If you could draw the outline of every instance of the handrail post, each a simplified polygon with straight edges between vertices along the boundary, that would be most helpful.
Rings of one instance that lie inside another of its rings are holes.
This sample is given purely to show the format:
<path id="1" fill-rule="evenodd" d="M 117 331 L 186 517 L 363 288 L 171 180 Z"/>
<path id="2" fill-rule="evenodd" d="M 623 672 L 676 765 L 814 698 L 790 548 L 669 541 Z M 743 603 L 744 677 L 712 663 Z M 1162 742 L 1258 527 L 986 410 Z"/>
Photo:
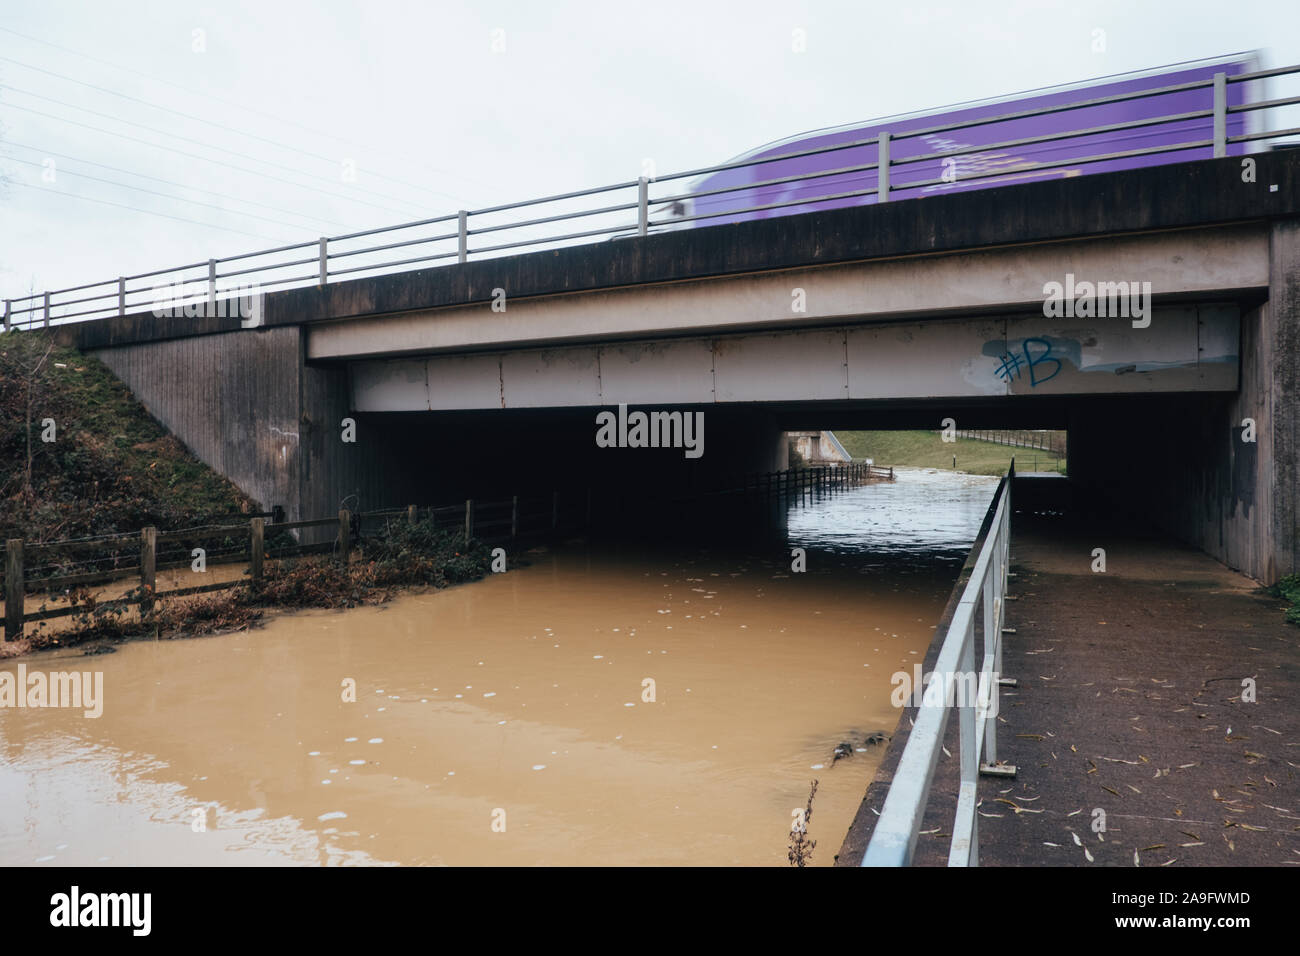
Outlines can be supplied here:
<path id="1" fill-rule="evenodd" d="M 996 715 L 999 709 L 994 702 L 998 700 L 1000 669 L 1002 610 L 1001 592 L 1002 582 L 1001 540 L 1002 527 L 1000 521 L 997 532 L 999 538 L 996 548 L 998 559 L 996 573 L 987 575 L 984 583 L 982 599 L 984 607 L 984 660 L 990 667 L 986 685 L 979 689 L 988 695 L 984 702 L 989 714 L 984 723 L 984 766 L 991 768 L 997 764 Z"/>
<path id="2" fill-rule="evenodd" d="M 215 306 L 217 295 L 216 283 L 217 275 L 216 271 L 217 261 L 214 257 L 208 260 L 208 303 L 210 308 L 210 312 L 215 312 Z"/>
<path id="3" fill-rule="evenodd" d="M 948 865 L 978 866 L 978 815 L 976 808 L 978 782 L 976 701 L 970 699 L 971 683 L 964 676 L 975 675 L 974 616 L 968 618 L 958 668 L 957 683 L 961 699 L 952 701 L 958 709 L 959 731 L 960 793 Z M 943 679 L 952 679 L 950 674 Z"/>
<path id="4" fill-rule="evenodd" d="M 11 321 L 11 299 L 4 299 L 3 322 L 3 329 L 6 333 L 10 331 Z"/>
<path id="5" fill-rule="evenodd" d="M 322 287 L 327 284 L 328 274 L 328 241 L 327 237 L 321 237 L 319 241 L 319 285 Z"/>
<path id="6" fill-rule="evenodd" d="M 6 541 L 5 584 L 5 611 L 4 640 L 9 641 L 22 639 L 23 633 L 25 595 L 23 550 L 25 542 L 20 538 L 13 538 Z"/>
<path id="7" fill-rule="evenodd" d="M 471 540 L 473 531 L 474 513 L 474 503 L 472 497 L 465 500 L 465 518 L 464 533 L 466 545 Z"/>
<path id="8" fill-rule="evenodd" d="M 645 236 L 648 232 L 648 185 L 649 181 L 647 177 L 641 176 L 638 181 L 638 235 Z"/>
<path id="9" fill-rule="evenodd" d="M 51 297 L 51 293 L 47 290 L 44 294 L 44 327 L 48 328 L 50 324 L 50 315 L 51 305 L 50 301 Z"/>
<path id="10" fill-rule="evenodd" d="M 463 263 L 467 261 L 467 241 L 468 233 L 467 224 L 468 212 L 465 210 L 458 210 L 458 262 Z"/>
<path id="11" fill-rule="evenodd" d="M 1213 84 L 1213 158 L 1221 158 L 1226 156 L 1226 117 L 1227 107 L 1226 74 L 1222 72 L 1214 73 Z"/>
<path id="12" fill-rule="evenodd" d="M 118 282 L 118 312 L 119 316 L 125 315 L 125 302 L 126 290 L 124 277 L 119 277 Z"/>
<path id="13" fill-rule="evenodd" d="M 878 142 L 878 181 L 877 202 L 889 202 L 890 182 L 890 134 L 886 132 L 880 132 Z"/>

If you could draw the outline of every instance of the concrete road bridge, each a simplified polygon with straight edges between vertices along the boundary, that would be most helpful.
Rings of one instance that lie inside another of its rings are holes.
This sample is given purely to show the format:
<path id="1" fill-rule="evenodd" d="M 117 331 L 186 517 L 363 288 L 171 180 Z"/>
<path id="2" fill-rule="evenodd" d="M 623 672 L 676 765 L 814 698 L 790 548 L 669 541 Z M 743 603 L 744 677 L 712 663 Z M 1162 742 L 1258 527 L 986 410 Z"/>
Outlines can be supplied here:
<path id="1" fill-rule="evenodd" d="M 1300 264 L 1300 151 L 1256 154 L 1253 178 L 1234 156 L 582 244 L 265 293 L 253 322 L 234 314 L 158 315 L 151 311 L 54 326 L 59 338 L 106 361 L 169 429 L 249 494 L 303 515 L 325 513 L 350 493 L 374 504 L 444 499 L 526 470 L 558 482 L 582 478 L 636 487 L 706 484 L 724 470 L 768 471 L 784 466 L 783 432 L 801 429 L 991 427 L 1068 429 L 1075 486 L 1154 521 L 1231 567 L 1266 582 L 1297 570 Z M 596 413 L 620 407 L 706 413 L 706 452 L 694 460 L 671 448 L 598 448 Z M 346 417 L 357 422 L 354 443 L 341 440 Z"/>

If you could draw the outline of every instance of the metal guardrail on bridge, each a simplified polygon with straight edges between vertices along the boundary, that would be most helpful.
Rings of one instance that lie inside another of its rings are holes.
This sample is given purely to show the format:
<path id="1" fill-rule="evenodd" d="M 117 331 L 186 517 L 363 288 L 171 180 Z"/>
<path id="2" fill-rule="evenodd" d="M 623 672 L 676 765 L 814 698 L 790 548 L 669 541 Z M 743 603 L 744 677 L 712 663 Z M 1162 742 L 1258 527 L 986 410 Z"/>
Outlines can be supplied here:
<path id="1" fill-rule="evenodd" d="M 1011 486 L 1015 475 L 1014 458 L 989 508 L 992 515 L 982 547 L 943 640 L 918 711 L 861 866 L 904 866 L 911 865 L 951 710 L 960 712 L 960 785 L 949 855 L 948 866 L 978 866 L 978 774 L 1013 775 L 1015 769 L 998 763 L 996 733 L 1002 658 L 1002 632 L 1009 558 Z M 978 610 L 982 610 L 983 664 L 976 673 L 975 630 Z"/>
<path id="2" fill-rule="evenodd" d="M 1300 134 L 1300 127 L 1228 135 L 1228 115 L 1300 104 L 1300 95 L 1231 105 L 1227 93 L 1229 85 L 1300 72 L 1300 65 L 1230 75 L 1220 72 L 1210 78 L 943 124 L 770 155 L 473 210 L 182 265 L 4 300 L 4 331 L 79 319 L 102 318 L 140 311 L 231 302 L 250 288 L 322 286 L 333 280 L 487 256 L 533 247 L 551 247 L 618 235 L 642 235 L 691 223 L 725 222 L 729 216 L 863 197 L 886 203 L 894 191 L 954 182 L 943 175 L 915 180 L 893 179 L 895 169 L 925 172 L 954 157 L 1170 124 L 1195 123 L 1196 135 L 1187 141 L 1073 156 L 1064 160 L 1033 163 L 1032 169 L 1041 170 L 1210 148 L 1214 157 L 1226 156 L 1228 146 Z M 954 131 L 1193 90 L 1207 90 L 1205 108 L 895 158 L 890 144 Z M 875 147 L 877 161 L 650 198 L 650 186 L 860 147 Z M 712 208 L 700 214 L 663 217 L 663 213 L 700 198 L 832 177 L 828 193 L 731 209 Z M 846 190 L 834 177 L 876 170 L 874 187 Z M 967 182 L 1006 176 L 1006 169 L 963 171 L 957 180 Z M 612 194 L 624 197 L 589 208 L 572 208 L 575 201 Z M 501 214 L 527 211 L 526 218 L 500 221 Z M 470 237 L 494 237 L 471 249 Z M 587 220 L 585 227 L 566 232 L 576 220 Z M 384 237 L 378 244 L 355 246 L 374 237 Z M 1104 139 L 1083 148 L 1109 148 Z M 533 215 L 532 210 L 557 209 L 551 215 Z M 494 241 L 513 230 L 511 241 Z M 555 235 L 554 224 L 567 224 Z M 398 251 L 399 258 L 380 258 Z"/>

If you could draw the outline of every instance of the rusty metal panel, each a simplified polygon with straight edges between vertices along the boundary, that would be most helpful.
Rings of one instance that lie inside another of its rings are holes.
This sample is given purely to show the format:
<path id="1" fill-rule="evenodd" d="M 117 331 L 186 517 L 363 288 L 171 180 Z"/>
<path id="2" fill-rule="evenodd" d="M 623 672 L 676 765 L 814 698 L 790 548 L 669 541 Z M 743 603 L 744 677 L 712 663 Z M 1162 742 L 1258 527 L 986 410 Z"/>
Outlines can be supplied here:
<path id="1" fill-rule="evenodd" d="M 390 360 L 354 363 L 350 366 L 353 410 L 360 412 L 429 410 L 430 406 L 427 384 L 425 360 Z"/>
<path id="2" fill-rule="evenodd" d="M 840 329 L 780 334 L 755 335 L 715 339 L 713 344 L 716 397 L 717 402 L 846 399 L 848 395 L 845 361 L 845 331 Z"/>
<path id="3" fill-rule="evenodd" d="M 712 403 L 714 399 L 712 342 L 707 339 L 686 339 L 604 346 L 599 349 L 601 404 L 691 404 Z"/>
<path id="4" fill-rule="evenodd" d="M 596 347 L 576 347 L 564 349 L 534 350 L 506 353 L 501 358 L 502 406 L 509 408 L 578 406 L 602 404 Z"/>
<path id="5" fill-rule="evenodd" d="M 1000 318 L 981 318 L 962 321 L 939 321 L 860 327 L 848 330 L 847 344 L 849 397 L 855 399 L 914 398 L 1005 395 L 1007 388 L 986 370 L 980 349 L 989 341 L 1001 341 L 1006 320 Z"/>

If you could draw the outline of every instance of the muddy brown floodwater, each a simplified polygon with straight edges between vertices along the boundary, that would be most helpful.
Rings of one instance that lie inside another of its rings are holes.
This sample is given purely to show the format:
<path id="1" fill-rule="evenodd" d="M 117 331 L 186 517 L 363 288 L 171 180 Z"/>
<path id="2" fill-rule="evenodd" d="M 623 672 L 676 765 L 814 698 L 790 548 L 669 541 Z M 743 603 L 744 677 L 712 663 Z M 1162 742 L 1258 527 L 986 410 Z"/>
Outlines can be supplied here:
<path id="1" fill-rule="evenodd" d="M 98 719 L 71 709 L 0 709 L 0 864 L 121 864 L 785 865 L 793 810 L 804 805 L 812 779 L 820 780 L 810 827 L 813 865 L 830 865 L 879 758 L 879 748 L 863 746 L 867 732 L 894 729 L 890 675 L 919 661 L 994 487 L 992 479 L 903 470 L 897 482 L 849 490 L 790 511 L 787 540 L 741 552 L 594 549 L 577 542 L 526 555 L 528 566 L 447 591 L 402 595 L 383 607 L 279 616 L 253 632 L 202 639 L 132 643 L 102 656 L 60 651 L 23 658 L 27 671 L 103 671 L 105 701 Z M 807 548 L 808 572 L 790 572 L 792 547 Z M 853 744 L 853 756 L 832 761 L 840 742 Z M 348 679 L 356 681 L 356 703 L 341 699 Z"/>

